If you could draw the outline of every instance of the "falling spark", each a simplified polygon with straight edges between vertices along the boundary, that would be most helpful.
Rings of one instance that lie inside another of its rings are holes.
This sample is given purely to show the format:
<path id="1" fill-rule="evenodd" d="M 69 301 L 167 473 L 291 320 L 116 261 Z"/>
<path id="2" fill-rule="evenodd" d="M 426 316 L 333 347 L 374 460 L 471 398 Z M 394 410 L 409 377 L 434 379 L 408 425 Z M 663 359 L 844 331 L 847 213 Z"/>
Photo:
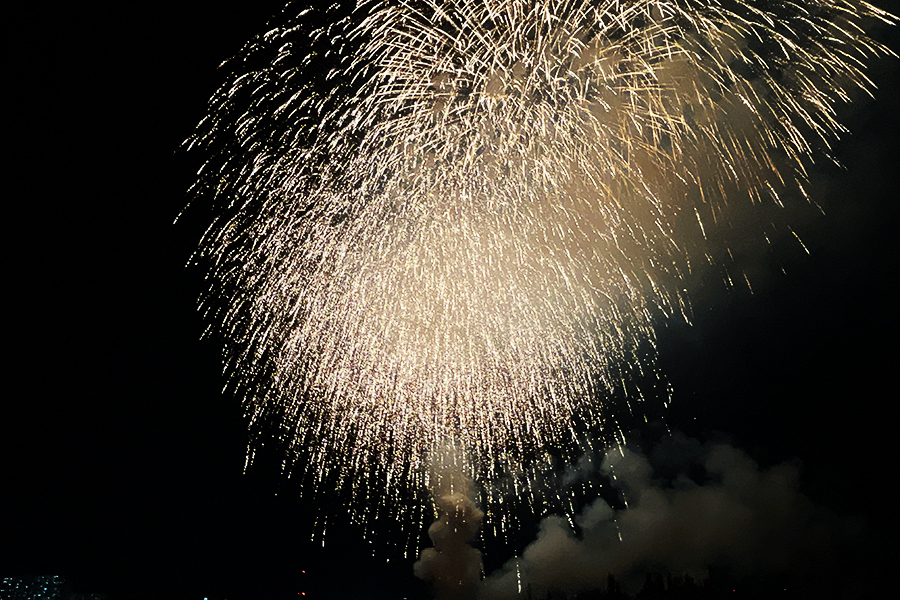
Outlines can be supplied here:
<path id="1" fill-rule="evenodd" d="M 303 12 L 251 42 L 229 66 L 234 74 L 212 99 L 209 113 L 188 145 L 208 153 L 194 191 L 215 196 L 220 215 L 203 238 L 199 257 L 210 265 L 211 289 L 201 307 L 225 336 L 225 373 L 242 393 L 253 432 L 275 423 L 288 455 L 305 459 L 307 485 L 315 490 L 347 489 L 359 506 L 379 505 L 412 489 L 432 489 L 427 458 L 448 443 L 462 447 L 460 469 L 485 486 L 486 512 L 508 492 L 530 488 L 541 465 L 553 464 L 552 449 L 571 447 L 581 427 L 617 429 L 607 400 L 654 339 L 654 320 L 689 313 L 684 280 L 695 264 L 712 262 L 708 235 L 728 225 L 730 203 L 782 202 L 793 188 L 802 196 L 808 162 L 842 133 L 834 108 L 858 89 L 871 92 L 864 61 L 889 52 L 862 31 L 866 22 L 895 22 L 894 17 L 859 0 L 778 2 L 715 0 L 384 0 Z"/>

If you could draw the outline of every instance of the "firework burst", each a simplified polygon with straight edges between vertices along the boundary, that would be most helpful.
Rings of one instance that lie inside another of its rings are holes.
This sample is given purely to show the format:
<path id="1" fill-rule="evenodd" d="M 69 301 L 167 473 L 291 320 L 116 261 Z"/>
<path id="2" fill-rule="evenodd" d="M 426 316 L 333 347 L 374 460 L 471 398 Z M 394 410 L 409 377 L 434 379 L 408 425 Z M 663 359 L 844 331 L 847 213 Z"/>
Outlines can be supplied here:
<path id="1" fill-rule="evenodd" d="M 463 470 L 482 483 L 494 481 L 571 444 L 580 426 L 614 429 L 604 400 L 654 337 L 653 320 L 687 312 L 683 279 L 696 265 L 712 261 L 706 233 L 728 217 L 728 202 L 780 202 L 785 190 L 803 192 L 805 164 L 842 132 L 834 111 L 855 89 L 870 90 L 863 62 L 888 51 L 864 35 L 865 22 L 894 18 L 859 0 L 770 1 L 620 0 L 386 0 L 299 14 L 250 43 L 230 65 L 234 74 L 212 99 L 210 113 L 189 143 L 209 153 L 195 190 L 215 194 L 221 212 L 200 245 L 215 283 L 202 305 L 226 337 L 226 373 L 244 394 L 251 424 L 276 423 L 289 453 L 304 456 L 309 486 L 348 488 L 365 506 L 409 488 L 428 487 L 428 458 L 450 443 L 462 448 Z M 384 479 L 384 496 L 367 483 Z"/>

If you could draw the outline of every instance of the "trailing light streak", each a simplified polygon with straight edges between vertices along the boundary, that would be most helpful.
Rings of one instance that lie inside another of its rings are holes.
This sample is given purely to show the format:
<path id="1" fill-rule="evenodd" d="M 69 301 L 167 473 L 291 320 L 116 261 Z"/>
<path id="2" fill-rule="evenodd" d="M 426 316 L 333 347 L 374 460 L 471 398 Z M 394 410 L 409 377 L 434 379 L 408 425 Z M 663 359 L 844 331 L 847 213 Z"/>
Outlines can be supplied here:
<path id="1" fill-rule="evenodd" d="M 211 290 L 202 307 L 226 336 L 226 374 L 246 395 L 246 412 L 255 429 L 275 422 L 289 453 L 305 457 L 309 486 L 348 488 L 363 507 L 429 483 L 428 458 L 449 443 L 462 449 L 463 470 L 480 482 L 510 481 L 515 492 L 528 481 L 502 478 L 551 460 L 547 451 L 572 444 L 578 424 L 611 428 L 604 399 L 654 336 L 654 318 L 689 313 L 683 280 L 695 265 L 712 261 L 707 235 L 729 221 L 728 202 L 782 202 L 781 195 L 805 194 L 806 164 L 843 132 L 834 111 L 856 89 L 871 91 L 863 63 L 888 51 L 865 35 L 861 25 L 870 19 L 893 23 L 894 17 L 860 1 L 601 0 L 385 0 L 304 13 L 251 42 L 231 65 L 234 75 L 219 91 L 191 143 L 210 153 L 195 190 L 215 194 L 221 213 L 202 241 L 201 254 L 211 265 Z M 488 502 L 502 492 L 488 485 Z"/>

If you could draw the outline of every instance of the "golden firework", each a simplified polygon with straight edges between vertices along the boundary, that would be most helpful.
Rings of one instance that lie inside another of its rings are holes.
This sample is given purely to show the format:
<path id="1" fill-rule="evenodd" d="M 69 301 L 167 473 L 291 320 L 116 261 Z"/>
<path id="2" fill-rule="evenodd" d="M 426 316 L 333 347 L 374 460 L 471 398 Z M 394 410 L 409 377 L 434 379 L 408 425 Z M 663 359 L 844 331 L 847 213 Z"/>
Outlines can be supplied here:
<path id="1" fill-rule="evenodd" d="M 779 2 L 715 0 L 383 0 L 294 17 L 255 40 L 231 64 L 235 74 L 218 93 L 191 144 L 213 149 L 196 188 L 216 193 L 222 212 L 201 243 L 215 282 L 203 305 L 226 334 L 226 373 L 245 393 L 250 422 L 278 422 L 289 452 L 305 456 L 313 486 L 344 486 L 366 501 L 374 495 L 365 483 L 383 477 L 386 497 L 427 482 L 427 458 L 449 443 L 463 448 L 469 475 L 488 483 L 572 439 L 574 420 L 606 428 L 604 398 L 644 344 L 654 342 L 654 318 L 687 312 L 683 278 L 693 265 L 711 261 L 705 235 L 726 212 L 726 202 L 779 202 L 782 190 L 803 190 L 806 162 L 842 131 L 834 109 L 856 89 L 870 90 L 863 63 L 889 51 L 864 35 L 867 21 L 893 22 L 893 16 L 857 0 Z"/>

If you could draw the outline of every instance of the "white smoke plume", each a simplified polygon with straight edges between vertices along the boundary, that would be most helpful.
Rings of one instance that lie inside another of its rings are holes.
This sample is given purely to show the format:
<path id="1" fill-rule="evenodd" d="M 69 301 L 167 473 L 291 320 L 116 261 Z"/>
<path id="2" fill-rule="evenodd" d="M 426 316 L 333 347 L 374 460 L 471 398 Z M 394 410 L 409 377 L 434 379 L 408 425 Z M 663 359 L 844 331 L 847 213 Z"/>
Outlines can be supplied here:
<path id="1" fill-rule="evenodd" d="M 432 478 L 433 494 L 438 512 L 438 519 L 429 527 L 428 534 L 435 546 L 423 550 L 418 561 L 414 564 L 414 572 L 417 577 L 433 583 L 437 600 L 471 600 L 477 593 L 481 582 L 482 568 L 481 552 L 469 544 L 478 533 L 484 514 L 477 505 L 474 484 L 453 459 L 455 454 L 445 451 L 444 456 L 433 463 L 435 472 Z"/>
<path id="2" fill-rule="evenodd" d="M 736 575 L 792 572 L 828 563 L 832 538 L 840 526 L 834 514 L 813 504 L 799 489 L 798 465 L 786 463 L 762 470 L 744 452 L 726 444 L 704 445 L 678 434 L 657 448 L 651 457 L 659 472 L 655 473 L 648 458 L 626 447 L 609 450 L 601 467 L 619 493 L 625 507 L 617 510 L 601 498 L 585 508 L 572 526 L 563 517 L 551 516 L 542 521 L 537 538 L 518 557 L 484 580 L 479 598 L 489 600 L 520 598 L 526 586 L 539 594 L 553 589 L 570 595 L 580 590 L 605 588 L 609 574 L 618 579 L 629 593 L 636 592 L 648 573 L 664 573 L 704 580 L 711 566 L 727 568 Z"/>

